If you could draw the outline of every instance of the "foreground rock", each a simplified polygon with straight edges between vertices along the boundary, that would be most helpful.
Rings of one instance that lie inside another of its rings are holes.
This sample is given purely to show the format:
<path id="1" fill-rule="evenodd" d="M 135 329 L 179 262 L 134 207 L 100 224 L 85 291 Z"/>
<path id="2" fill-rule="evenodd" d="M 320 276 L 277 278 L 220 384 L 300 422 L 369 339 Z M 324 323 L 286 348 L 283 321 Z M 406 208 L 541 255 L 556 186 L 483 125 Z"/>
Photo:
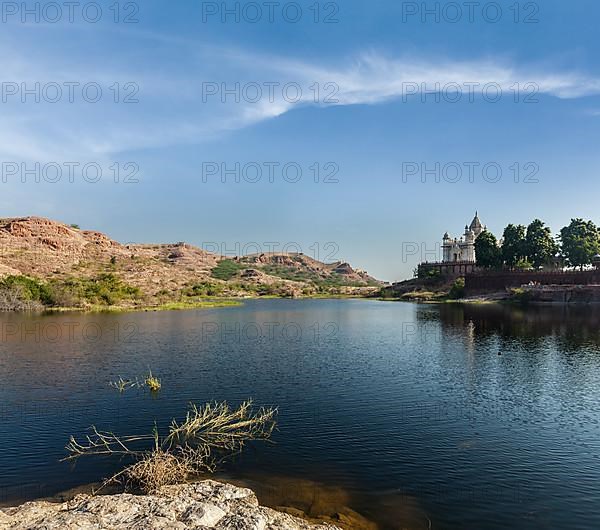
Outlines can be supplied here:
<path id="1" fill-rule="evenodd" d="M 138 496 L 127 494 L 104 496 L 79 495 L 69 502 L 58 504 L 41 501 L 27 503 L 19 507 L 0 510 L 0 530 L 32 530 L 36 529 L 51 530 L 107 530 L 186 529 L 205 530 L 209 529 L 228 530 L 269 530 L 273 529 L 292 530 L 318 529 L 323 530 L 340 530 L 335 526 L 326 524 L 314 525 L 293 516 L 260 506 L 254 492 L 248 489 L 209 480 L 198 483 L 164 487 L 155 495 Z"/>

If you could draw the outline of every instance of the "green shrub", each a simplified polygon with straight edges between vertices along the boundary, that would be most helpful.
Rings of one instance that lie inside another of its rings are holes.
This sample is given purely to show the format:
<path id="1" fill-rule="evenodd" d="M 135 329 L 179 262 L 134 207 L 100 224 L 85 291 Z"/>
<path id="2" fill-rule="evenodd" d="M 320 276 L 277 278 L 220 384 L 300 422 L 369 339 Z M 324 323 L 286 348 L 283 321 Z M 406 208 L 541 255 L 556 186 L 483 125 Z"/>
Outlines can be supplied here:
<path id="1" fill-rule="evenodd" d="M 184 293 L 187 297 L 200 296 L 218 296 L 222 294 L 224 290 L 224 286 L 220 284 L 209 282 L 200 282 L 189 287 Z"/>
<path id="2" fill-rule="evenodd" d="M 521 288 L 513 288 L 511 290 L 512 300 L 525 305 L 529 303 L 532 299 L 532 292 L 529 290 Z"/>
<path id="3" fill-rule="evenodd" d="M 24 300 L 42 303 L 44 305 L 53 305 L 54 299 L 52 288 L 47 284 L 36 279 L 24 276 L 7 276 L 0 281 L 0 289 L 5 290 L 19 290 L 21 296 Z"/>
<path id="4" fill-rule="evenodd" d="M 229 259 L 226 259 L 219 262 L 216 267 L 212 268 L 211 274 L 213 277 L 220 280 L 227 281 L 231 279 L 237 275 L 239 271 L 245 268 L 245 266 L 233 260 Z"/>
<path id="5" fill-rule="evenodd" d="M 421 279 L 435 279 L 441 277 L 441 272 L 439 269 L 431 268 L 426 268 L 417 268 L 415 276 Z"/>
<path id="6" fill-rule="evenodd" d="M 56 280 L 49 282 L 43 282 L 37 279 L 24 276 L 8 276 L 0 280 L 0 293 L 10 294 L 10 297 L 3 296 L 4 304 L 8 300 L 37 303 L 47 307 L 75 307 L 87 303 L 105 305 L 114 305 L 125 299 L 132 299 L 140 296 L 140 290 L 125 283 L 113 274 L 102 274 L 94 278 L 70 278 L 66 280 Z"/>
<path id="7" fill-rule="evenodd" d="M 114 305 L 123 300 L 135 298 L 140 296 L 141 292 L 139 288 L 128 285 L 115 275 L 111 273 L 105 273 L 93 278 L 70 278 L 55 287 L 71 295 L 73 299 L 78 299 L 82 301 L 94 304 L 109 305 Z"/>
<path id="8" fill-rule="evenodd" d="M 514 266 L 515 270 L 533 270 L 534 268 L 532 264 L 526 259 L 520 259 Z"/>
<path id="9" fill-rule="evenodd" d="M 464 298 L 465 294 L 465 278 L 457 278 L 453 284 L 449 292 L 449 298 L 454 299 L 460 299 Z"/>

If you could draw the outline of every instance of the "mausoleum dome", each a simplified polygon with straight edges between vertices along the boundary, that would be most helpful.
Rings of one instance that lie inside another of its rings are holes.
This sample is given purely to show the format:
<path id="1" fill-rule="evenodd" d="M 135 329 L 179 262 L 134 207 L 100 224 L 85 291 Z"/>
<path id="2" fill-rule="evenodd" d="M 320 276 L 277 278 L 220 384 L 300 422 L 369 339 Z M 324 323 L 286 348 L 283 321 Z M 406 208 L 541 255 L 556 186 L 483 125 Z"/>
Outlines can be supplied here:
<path id="1" fill-rule="evenodd" d="M 476 234 L 479 232 L 483 231 L 483 226 L 478 216 L 478 212 L 476 212 L 475 216 L 469 227 L 469 229 L 475 233 Z"/>

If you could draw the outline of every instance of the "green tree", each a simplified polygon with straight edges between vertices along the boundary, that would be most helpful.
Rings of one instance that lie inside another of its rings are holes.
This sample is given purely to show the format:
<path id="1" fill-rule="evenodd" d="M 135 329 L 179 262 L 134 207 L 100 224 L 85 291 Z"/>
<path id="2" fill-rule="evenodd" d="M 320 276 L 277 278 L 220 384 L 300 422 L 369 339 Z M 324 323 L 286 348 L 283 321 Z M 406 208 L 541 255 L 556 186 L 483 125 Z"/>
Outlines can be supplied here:
<path id="1" fill-rule="evenodd" d="M 560 236 L 562 247 L 562 252 L 565 257 L 571 266 L 583 268 L 586 265 L 591 264 L 594 256 L 600 253 L 600 229 L 591 221 L 585 221 L 580 218 L 572 219 L 569 225 L 561 229 Z"/>
<path id="2" fill-rule="evenodd" d="M 501 251 L 496 238 L 492 233 L 486 230 L 479 235 L 475 241 L 475 245 L 476 263 L 478 267 L 489 268 L 498 268 L 501 264 Z"/>
<path id="3" fill-rule="evenodd" d="M 558 246 L 554 240 L 550 228 L 544 225 L 546 224 L 537 218 L 527 227 L 526 240 L 526 248 L 528 261 L 532 263 L 537 268 L 547 263 L 555 256 L 558 251 Z"/>
<path id="4" fill-rule="evenodd" d="M 517 263 L 525 258 L 527 254 L 526 249 L 526 227 L 523 225 L 517 225 L 509 224 L 504 230 L 503 234 L 502 253 L 502 259 L 507 266 L 511 268 L 515 267 Z"/>

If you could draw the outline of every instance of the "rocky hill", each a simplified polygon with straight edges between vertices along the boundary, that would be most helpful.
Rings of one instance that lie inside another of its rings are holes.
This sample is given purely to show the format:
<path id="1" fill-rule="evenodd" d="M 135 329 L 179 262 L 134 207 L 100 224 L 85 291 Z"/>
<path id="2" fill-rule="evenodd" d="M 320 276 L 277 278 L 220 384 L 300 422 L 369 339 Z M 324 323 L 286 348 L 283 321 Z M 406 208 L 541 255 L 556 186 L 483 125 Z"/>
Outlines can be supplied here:
<path id="1" fill-rule="evenodd" d="M 186 243 L 122 245 L 99 232 L 84 230 L 48 219 L 36 217 L 0 219 L 0 278 L 28 277 L 52 284 L 63 300 L 55 300 L 60 305 L 77 305 L 81 303 L 109 303 L 111 298 L 128 299 L 132 305 L 151 305 L 187 301 L 199 297 L 228 297 L 274 295 L 295 297 L 328 294 L 363 294 L 378 289 L 379 283 L 365 272 L 355 270 L 347 263 L 326 264 L 302 254 L 264 254 L 231 258 L 214 254 Z"/>

